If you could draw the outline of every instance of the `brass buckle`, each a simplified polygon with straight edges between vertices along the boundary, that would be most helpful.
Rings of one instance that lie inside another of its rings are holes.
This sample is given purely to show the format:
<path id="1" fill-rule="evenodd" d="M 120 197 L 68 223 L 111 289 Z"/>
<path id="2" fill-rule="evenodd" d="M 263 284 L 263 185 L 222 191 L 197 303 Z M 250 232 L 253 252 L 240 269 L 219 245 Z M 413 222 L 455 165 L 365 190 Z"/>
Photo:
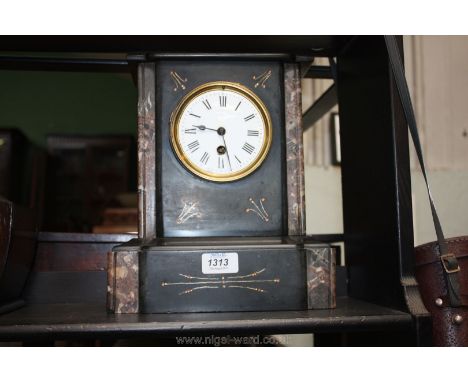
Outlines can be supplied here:
<path id="1" fill-rule="evenodd" d="M 456 269 L 451 269 L 450 271 L 447 267 L 447 265 L 446 261 L 450 258 L 454 258 L 456 259 L 455 255 L 451 253 L 450 253 L 448 254 L 447 254 L 440 256 L 441 261 L 446 273 L 448 274 L 455 273 L 460 271 L 460 266 L 458 265 Z"/>

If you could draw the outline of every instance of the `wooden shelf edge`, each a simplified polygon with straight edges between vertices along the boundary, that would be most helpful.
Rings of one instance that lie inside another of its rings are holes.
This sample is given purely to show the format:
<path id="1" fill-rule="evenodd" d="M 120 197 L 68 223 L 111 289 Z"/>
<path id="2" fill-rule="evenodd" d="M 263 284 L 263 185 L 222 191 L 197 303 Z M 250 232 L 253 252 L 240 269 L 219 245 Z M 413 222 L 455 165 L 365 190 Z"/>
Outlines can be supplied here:
<path id="1" fill-rule="evenodd" d="M 180 336 L 197 333 L 213 334 L 228 333 L 282 334 L 303 333 L 316 333 L 406 329 L 411 327 L 413 318 L 410 314 L 347 298 L 339 298 L 337 309 L 308 311 L 192 313 L 117 315 L 107 314 L 101 305 L 72 304 L 30 305 L 11 313 L 0 316 L 0 341 L 5 341 L 38 338 L 104 338 L 108 337 L 121 338 L 152 335 L 157 336 Z"/>

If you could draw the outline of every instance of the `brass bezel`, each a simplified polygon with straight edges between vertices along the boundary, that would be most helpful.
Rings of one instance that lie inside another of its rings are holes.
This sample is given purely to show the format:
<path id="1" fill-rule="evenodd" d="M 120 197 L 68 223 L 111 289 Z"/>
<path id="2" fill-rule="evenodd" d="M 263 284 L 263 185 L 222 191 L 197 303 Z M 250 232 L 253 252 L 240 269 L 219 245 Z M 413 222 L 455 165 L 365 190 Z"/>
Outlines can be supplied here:
<path id="1" fill-rule="evenodd" d="M 216 182 L 228 182 L 241 179 L 253 173 L 263 162 L 268 155 L 272 140 L 272 124 L 270 115 L 266 107 L 263 102 L 256 94 L 246 87 L 238 83 L 222 81 L 217 81 L 204 84 L 194 89 L 184 96 L 171 115 L 170 122 L 170 134 L 172 147 L 176 155 L 182 164 L 192 173 L 204 179 Z M 180 145 L 179 139 L 178 126 L 182 115 L 190 101 L 196 97 L 204 93 L 215 90 L 225 90 L 227 89 L 233 91 L 245 97 L 249 98 L 256 108 L 264 121 L 265 131 L 262 147 L 256 159 L 247 167 L 242 170 L 232 173 L 224 175 L 217 174 L 206 171 L 193 163 L 186 157 Z"/>

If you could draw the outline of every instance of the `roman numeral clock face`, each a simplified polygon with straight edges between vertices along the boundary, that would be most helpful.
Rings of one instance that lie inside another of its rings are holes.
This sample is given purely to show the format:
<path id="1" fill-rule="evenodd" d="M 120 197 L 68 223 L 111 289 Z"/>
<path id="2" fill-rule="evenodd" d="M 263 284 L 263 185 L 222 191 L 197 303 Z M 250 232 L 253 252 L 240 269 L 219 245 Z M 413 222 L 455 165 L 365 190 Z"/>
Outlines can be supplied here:
<path id="1" fill-rule="evenodd" d="M 240 179 L 250 174 L 260 166 L 268 154 L 272 138 L 271 120 L 268 112 L 262 101 L 249 89 L 239 84 L 227 82 L 211 82 L 198 87 L 185 96 L 174 111 L 171 118 L 171 139 L 173 148 L 178 158 L 187 169 L 198 176 L 212 181 L 225 182 Z"/>

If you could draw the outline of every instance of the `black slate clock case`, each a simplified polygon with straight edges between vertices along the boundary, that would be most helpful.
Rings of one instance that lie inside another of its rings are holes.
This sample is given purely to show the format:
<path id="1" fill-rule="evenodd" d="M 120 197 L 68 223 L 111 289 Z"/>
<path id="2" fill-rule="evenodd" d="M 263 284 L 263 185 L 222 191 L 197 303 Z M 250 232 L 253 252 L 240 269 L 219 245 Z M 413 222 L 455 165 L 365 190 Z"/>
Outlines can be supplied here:
<path id="1" fill-rule="evenodd" d="M 206 58 L 164 59 L 141 64 L 139 69 L 139 138 L 140 240 L 114 248 L 109 258 L 108 310 L 118 313 L 144 313 L 248 311 L 327 309 L 335 306 L 335 251 L 330 245 L 305 243 L 305 215 L 299 64 L 295 62 Z M 249 89 L 262 101 L 269 112 L 272 123 L 272 140 L 269 152 L 261 166 L 244 178 L 230 182 L 220 183 L 200 178 L 187 170 L 172 149 L 170 130 L 171 115 L 186 94 L 197 87 L 215 81 L 238 83 Z M 206 258 L 233 256 L 239 267 L 206 271 Z"/>
<path id="2" fill-rule="evenodd" d="M 156 64 L 156 125 L 161 127 L 157 130 L 157 181 L 159 185 L 157 197 L 157 217 L 158 237 L 264 236 L 280 236 L 285 234 L 285 222 L 284 167 L 284 106 L 282 72 L 282 67 L 278 62 L 200 61 L 161 61 Z M 242 179 L 230 182 L 220 183 L 205 180 L 189 172 L 178 160 L 170 144 L 170 115 L 184 95 L 200 85 L 214 81 L 225 81 L 239 83 L 247 87 L 261 99 L 270 113 L 272 124 L 272 143 L 268 156 L 260 167 L 253 173 Z M 267 87 L 256 86 L 253 76 L 270 71 Z M 250 208 L 255 208 L 254 202 L 260 207 L 260 199 L 268 216 L 268 221 L 251 212 L 245 212 Z M 182 79 L 184 88 L 176 87 L 171 73 L 176 73 Z M 184 216 L 184 209 L 192 209 Z"/>

